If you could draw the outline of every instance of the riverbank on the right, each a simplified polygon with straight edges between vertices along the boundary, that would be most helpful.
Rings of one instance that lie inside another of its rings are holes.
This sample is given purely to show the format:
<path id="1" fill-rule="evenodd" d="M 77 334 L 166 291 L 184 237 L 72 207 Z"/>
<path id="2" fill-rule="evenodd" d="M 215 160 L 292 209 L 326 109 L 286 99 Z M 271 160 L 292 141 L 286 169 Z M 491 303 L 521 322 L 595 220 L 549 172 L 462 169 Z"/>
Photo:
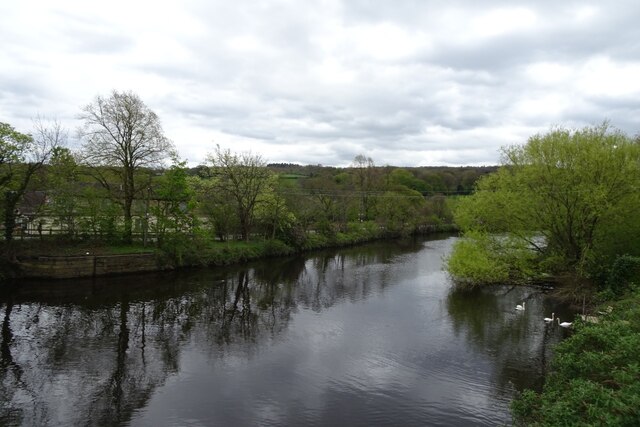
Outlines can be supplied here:
<path id="1" fill-rule="evenodd" d="M 540 426 L 602 425 L 621 426 L 640 425 L 640 327 L 640 289 L 636 289 L 620 299 L 604 304 L 593 316 L 585 317 L 577 316 L 570 326 L 575 332 L 555 347 L 553 360 L 541 394 L 527 389 L 511 403 L 515 425 Z"/>

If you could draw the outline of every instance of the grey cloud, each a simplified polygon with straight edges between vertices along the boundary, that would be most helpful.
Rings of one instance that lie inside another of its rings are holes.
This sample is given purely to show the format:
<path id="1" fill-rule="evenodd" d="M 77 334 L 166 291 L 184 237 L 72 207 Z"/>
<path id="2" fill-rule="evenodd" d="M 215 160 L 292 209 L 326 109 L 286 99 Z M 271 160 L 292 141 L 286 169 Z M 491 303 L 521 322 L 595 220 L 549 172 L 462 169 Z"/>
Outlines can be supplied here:
<path id="1" fill-rule="evenodd" d="M 72 52 L 79 53 L 89 53 L 94 55 L 105 54 L 115 54 L 125 52 L 134 45 L 134 41 L 131 35 L 123 34 L 117 30 L 102 22 L 96 17 L 89 17 L 77 14 L 73 11 L 58 11 L 57 14 L 60 22 L 58 30 L 62 36 L 66 38 L 65 48 Z"/>
<path id="2" fill-rule="evenodd" d="M 551 124 L 587 125 L 610 118 L 613 124 L 633 135 L 640 129 L 637 84 L 628 96 L 598 96 L 572 92 L 571 81 L 540 84 L 526 72 L 529 65 L 540 62 L 559 64 L 574 72 L 594 58 L 606 58 L 611 65 L 637 66 L 640 61 L 640 2 L 623 0 L 611 4 L 589 1 L 558 1 L 516 2 L 500 0 L 482 2 L 402 0 L 391 2 L 360 0 L 320 2 L 231 2 L 197 0 L 180 6 L 194 25 L 172 33 L 174 44 L 163 53 L 139 59 L 128 55 L 139 40 L 104 20 L 98 10 L 88 16 L 70 11 L 62 12 L 64 25 L 53 29 L 46 45 L 72 61 L 89 54 L 116 65 L 101 64 L 84 87 L 95 87 L 95 93 L 74 94 L 74 87 L 57 88 L 48 63 L 35 54 L 26 60 L 7 56 L 9 69 L 28 70 L 27 75 L 0 71 L 0 108 L 10 121 L 66 103 L 65 99 L 91 99 L 113 75 L 136 76 L 142 87 L 126 88 L 136 91 L 160 113 L 165 127 L 180 132 L 172 123 L 250 140 L 285 158 L 272 160 L 347 165 L 359 153 L 372 153 L 407 165 L 434 160 L 449 163 L 496 164 L 499 145 L 526 141 L 526 130 L 548 129 Z M 518 29 L 511 34 L 471 39 L 466 31 L 472 19 L 493 9 L 518 7 L 534 10 L 538 18 L 533 28 Z M 403 55 L 377 56 L 375 44 L 359 49 L 368 40 L 351 40 L 352 30 L 380 24 L 396 25 L 411 38 L 425 36 L 426 43 Z M 523 111 L 529 103 L 551 94 L 569 100 L 567 109 Z M 31 44 L 20 47 L 22 30 L 1 28 L 2 39 L 11 40 L 25 57 L 39 49 Z M 572 19 L 573 13 L 587 5 L 599 9 L 587 26 Z M 184 150 L 192 161 L 204 150 L 185 145 Z M 162 27 L 155 28 L 159 35 L 165 34 Z M 149 86 L 139 76 L 149 77 Z"/>

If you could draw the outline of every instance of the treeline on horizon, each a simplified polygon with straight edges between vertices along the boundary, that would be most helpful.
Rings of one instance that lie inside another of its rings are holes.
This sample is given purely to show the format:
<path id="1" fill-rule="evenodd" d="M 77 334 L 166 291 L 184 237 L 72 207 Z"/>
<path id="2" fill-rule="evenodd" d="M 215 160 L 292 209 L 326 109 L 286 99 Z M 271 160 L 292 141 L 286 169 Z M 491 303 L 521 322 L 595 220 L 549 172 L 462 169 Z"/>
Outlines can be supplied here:
<path id="1" fill-rule="evenodd" d="M 497 167 L 428 167 L 406 168 L 376 165 L 373 159 L 363 154 L 356 156 L 349 167 L 341 168 L 317 165 L 269 164 L 259 154 L 233 152 L 215 145 L 203 165 L 190 168 L 180 159 L 172 142 L 165 137 L 158 117 L 134 92 L 114 92 L 81 108 L 83 126 L 77 132 L 84 145 L 73 151 L 66 146 L 67 131 L 58 123 L 36 119 L 32 133 L 20 132 L 7 123 L 0 123 L 0 201 L 4 239 L 7 243 L 26 234 L 42 239 L 49 236 L 70 240 L 87 239 L 129 243 L 135 240 L 152 241 L 159 245 L 180 235 L 219 240 L 278 239 L 295 247 L 304 246 L 306 240 L 322 236 L 332 242 L 340 234 L 368 227 L 367 235 L 371 237 L 409 234 L 452 225 L 452 207 L 456 196 L 470 193 L 479 177 L 495 171 Z"/>
<path id="2" fill-rule="evenodd" d="M 494 171 L 497 167 L 428 167 L 406 168 L 374 165 L 368 158 L 368 164 L 343 167 L 266 164 L 259 155 L 250 155 L 254 165 L 244 163 L 240 158 L 248 154 L 228 151 L 219 154 L 237 162 L 225 172 L 213 164 L 188 167 L 183 163 L 175 163 L 169 167 L 143 168 L 136 171 L 135 178 L 144 183 L 132 201 L 132 239 L 141 240 L 144 233 L 158 243 L 175 233 L 187 234 L 208 232 L 216 240 L 263 238 L 279 238 L 291 243 L 292 237 L 286 233 L 316 232 L 331 235 L 347 230 L 350 223 L 373 222 L 391 235 L 401 235 L 452 223 L 452 208 L 457 196 L 471 193 L 478 178 Z M 77 239 L 100 239 L 113 242 L 126 241 L 122 208 L 124 194 L 120 182 L 121 169 L 103 166 L 91 167 L 77 161 L 78 154 L 65 147 L 57 147 L 50 158 L 32 178 L 13 210 L 16 214 L 13 239 L 20 238 L 28 231 L 31 236 Z M 243 212 L 238 212 L 248 200 L 239 200 L 240 193 L 251 189 L 244 184 L 255 178 L 263 182 L 255 193 L 255 203 Z M 27 163 L 12 166 L 19 176 L 27 172 Z M 6 226 L 7 200 L 5 196 L 2 210 Z M 250 227 L 243 236 L 243 216 Z M 231 174 L 246 172 L 239 180 Z M 232 189 L 225 180 L 236 180 Z M 5 194 L 13 195 L 16 191 L 5 189 Z"/>
<path id="3" fill-rule="evenodd" d="M 435 195 L 467 195 L 472 193 L 476 182 L 480 177 L 497 171 L 498 166 L 424 166 L 412 167 L 388 165 L 383 166 L 373 165 L 379 175 L 383 176 L 393 173 L 394 179 L 411 189 L 421 192 L 424 196 Z M 267 163 L 265 167 L 278 175 L 280 179 L 314 179 L 331 176 L 340 181 L 340 174 L 348 173 L 354 168 L 354 164 L 344 167 L 331 166 L 318 164 L 314 165 L 306 165 L 294 163 Z M 206 174 L 207 166 L 202 164 L 188 169 L 188 174 L 192 176 Z"/>

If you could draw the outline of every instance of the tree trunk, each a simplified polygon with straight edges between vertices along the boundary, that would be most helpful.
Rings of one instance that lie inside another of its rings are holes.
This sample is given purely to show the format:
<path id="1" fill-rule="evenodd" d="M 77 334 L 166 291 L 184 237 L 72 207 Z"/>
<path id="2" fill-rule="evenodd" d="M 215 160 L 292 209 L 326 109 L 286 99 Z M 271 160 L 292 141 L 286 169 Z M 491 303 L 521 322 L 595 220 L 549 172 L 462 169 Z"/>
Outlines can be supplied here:
<path id="1" fill-rule="evenodd" d="M 132 242 L 132 202 L 133 202 L 132 198 L 127 196 L 124 202 L 123 211 L 124 209 L 124 222 L 123 241 L 128 244 Z"/>
<path id="2" fill-rule="evenodd" d="M 7 191 L 5 194 L 5 201 L 4 222 L 5 230 L 4 232 L 6 241 L 10 241 L 13 239 L 13 235 L 16 224 L 16 206 L 19 198 L 19 194 L 14 191 Z"/>
<path id="3" fill-rule="evenodd" d="M 242 240 L 248 242 L 249 240 L 251 224 L 250 223 L 250 213 L 246 212 L 242 212 L 240 219 L 241 234 Z"/>
<path id="4" fill-rule="evenodd" d="M 128 244 L 132 242 L 132 208 L 135 188 L 134 187 L 133 167 L 129 166 L 124 169 L 125 177 L 123 185 L 124 187 L 124 202 L 123 206 L 124 222 L 123 238 L 124 242 Z"/>

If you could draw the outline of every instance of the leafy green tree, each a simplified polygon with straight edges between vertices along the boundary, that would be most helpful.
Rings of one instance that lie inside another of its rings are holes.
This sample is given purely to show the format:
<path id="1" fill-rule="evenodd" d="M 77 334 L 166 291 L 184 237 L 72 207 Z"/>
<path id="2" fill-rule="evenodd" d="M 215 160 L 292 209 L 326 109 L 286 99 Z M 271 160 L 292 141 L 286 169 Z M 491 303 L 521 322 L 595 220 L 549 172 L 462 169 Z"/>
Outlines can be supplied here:
<path id="1" fill-rule="evenodd" d="M 352 163 L 353 172 L 355 177 L 354 182 L 360 197 L 360 208 L 359 219 L 363 221 L 370 220 L 373 216 L 372 210 L 375 199 L 372 196 L 372 192 L 377 189 L 377 175 L 375 165 L 372 159 L 361 154 L 359 154 L 354 159 Z"/>
<path id="2" fill-rule="evenodd" d="M 46 124 L 38 117 L 34 122 L 36 137 L 16 131 L 10 124 L 0 123 L 0 189 L 4 194 L 4 199 L 2 204 L 4 225 L 4 236 L 7 241 L 12 240 L 16 222 L 16 208 L 27 190 L 32 179 L 43 167 L 50 158 L 54 149 L 64 143 L 66 139 L 66 133 L 59 123 Z"/>
<path id="3" fill-rule="evenodd" d="M 111 200 L 105 189 L 99 187 L 87 186 L 81 190 L 79 197 L 83 200 L 78 206 L 77 215 L 78 215 L 77 228 L 80 235 L 84 238 L 105 239 L 111 241 L 115 241 L 118 237 L 118 219 L 121 212 L 120 207 Z"/>
<path id="4" fill-rule="evenodd" d="M 193 214 L 195 206 L 194 195 L 194 191 L 189 184 L 187 177 L 186 162 L 180 162 L 175 164 L 160 177 L 156 183 L 154 190 L 153 204 L 150 210 L 154 218 L 153 229 L 159 242 L 161 242 L 167 233 L 186 233 L 191 231 L 195 225 L 195 218 Z"/>
<path id="5" fill-rule="evenodd" d="M 420 192 L 425 192 L 428 190 L 427 186 L 425 182 L 415 177 L 412 173 L 407 170 L 402 168 L 398 168 L 391 171 L 390 176 L 390 182 L 396 184 L 403 185 L 410 189 Z"/>
<path id="6" fill-rule="evenodd" d="M 441 192 L 448 191 L 441 175 L 437 173 L 428 171 L 420 171 L 417 177 L 425 183 L 427 191 L 432 192 Z"/>
<path id="7" fill-rule="evenodd" d="M 257 219 L 263 226 L 265 230 L 265 237 L 272 239 L 279 238 L 283 239 L 287 235 L 287 231 L 294 226 L 296 219 L 292 212 L 288 208 L 285 199 L 274 191 L 264 193 L 261 197 L 260 203 L 257 208 L 256 215 Z"/>
<path id="8" fill-rule="evenodd" d="M 304 183 L 304 187 L 311 201 L 311 211 L 314 215 L 307 215 L 313 218 L 319 231 L 332 233 L 329 231 L 332 229 L 331 224 L 341 221 L 346 222 L 346 213 L 344 213 L 346 191 L 340 184 L 347 180 L 346 177 L 334 177 L 328 174 L 323 174 L 308 179 Z"/>
<path id="9" fill-rule="evenodd" d="M 236 213 L 240 223 L 240 231 L 243 240 L 248 241 L 254 224 L 256 207 L 260 202 L 260 196 L 265 192 L 272 191 L 273 182 L 270 178 L 273 173 L 266 167 L 266 163 L 261 156 L 250 153 L 232 153 L 229 149 L 224 150 L 217 146 L 215 151 L 207 156 L 209 161 L 215 181 L 216 189 L 225 199 L 234 203 Z"/>
<path id="10" fill-rule="evenodd" d="M 466 231 L 472 230 L 492 234 L 498 248 L 502 237 L 496 237 L 496 232 L 520 240 L 537 253 L 543 266 L 553 272 L 566 272 L 579 279 L 592 276 L 602 261 L 616 255 L 607 252 L 602 240 L 620 223 L 632 223 L 640 203 L 637 191 L 640 181 L 640 147 L 624 134 L 611 128 L 606 124 L 573 131 L 559 128 L 542 135 L 534 135 L 525 145 L 508 147 L 503 150 L 504 165 L 497 173 L 481 178 L 475 194 L 461 201 L 456 212 L 456 222 Z"/>
<path id="11" fill-rule="evenodd" d="M 149 176 L 139 176 L 151 168 L 160 167 L 166 159 L 175 155 L 175 147 L 165 136 L 158 117 L 134 92 L 120 92 L 114 91 L 107 97 L 96 96 L 94 102 L 85 106 L 80 117 L 84 123 L 79 133 L 84 142 L 82 149 L 82 157 L 85 163 L 92 166 L 93 175 L 108 192 L 113 201 L 121 205 L 124 219 L 124 241 L 132 241 L 132 209 L 134 200 L 142 195 L 149 184 Z M 113 180 L 114 175 L 118 180 Z"/>
<path id="12" fill-rule="evenodd" d="M 194 189 L 198 203 L 198 212 L 205 218 L 212 232 L 222 241 L 226 241 L 233 232 L 238 229 L 239 225 L 236 216 L 236 211 L 235 207 L 222 193 L 218 191 L 214 180 L 210 178 L 194 177 L 189 177 L 190 186 Z"/>
<path id="13" fill-rule="evenodd" d="M 57 147 L 53 150 L 48 172 L 48 183 L 50 200 L 50 211 L 54 219 L 54 223 L 61 227 L 69 236 L 73 236 L 76 231 L 76 216 L 78 212 L 81 199 L 79 188 L 80 183 L 79 178 L 80 172 L 79 167 L 70 149 L 63 147 Z"/>
<path id="14" fill-rule="evenodd" d="M 421 193 L 401 185 L 397 185 L 392 187 L 382 195 L 377 203 L 378 221 L 388 231 L 396 233 L 408 234 L 414 232 L 420 220 L 420 212 L 426 203 Z"/>

